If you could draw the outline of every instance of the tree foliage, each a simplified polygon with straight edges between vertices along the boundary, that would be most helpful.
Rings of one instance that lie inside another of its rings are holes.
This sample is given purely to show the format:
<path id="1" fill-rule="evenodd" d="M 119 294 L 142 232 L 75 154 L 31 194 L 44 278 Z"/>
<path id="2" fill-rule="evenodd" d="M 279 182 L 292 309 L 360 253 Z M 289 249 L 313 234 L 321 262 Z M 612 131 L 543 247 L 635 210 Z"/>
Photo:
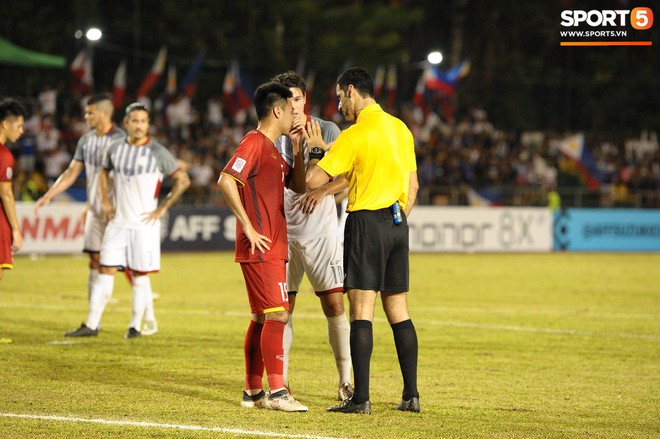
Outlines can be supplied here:
<path id="1" fill-rule="evenodd" d="M 421 71 L 420 64 L 430 49 L 441 49 L 445 54 L 444 70 L 463 59 L 471 60 L 472 72 L 460 83 L 457 101 L 459 111 L 474 106 L 484 107 L 498 127 L 517 129 L 609 129 L 632 130 L 658 127 L 660 81 L 656 80 L 660 59 L 652 47 L 568 48 L 559 46 L 559 13 L 570 1 L 535 2 L 494 0 L 359 0 L 339 2 L 331 0 L 187 0 L 122 0 L 111 2 L 96 0 L 54 0 L 47 2 L 28 0 L 13 3 L 0 14 L 0 36 L 30 49 L 60 55 L 72 60 L 85 43 L 73 38 L 74 31 L 96 25 L 104 31 L 103 39 L 94 46 L 94 74 L 97 90 L 109 90 L 120 59 L 129 60 L 128 91 L 135 90 L 148 71 L 160 46 L 167 45 L 170 59 L 177 65 L 180 78 L 201 50 L 208 54 L 198 90 L 200 98 L 220 93 L 226 68 L 234 57 L 240 60 L 255 85 L 286 69 L 294 69 L 301 58 L 317 73 L 314 99 L 323 101 L 325 92 L 347 62 L 374 71 L 378 65 L 396 64 L 399 72 L 399 98 L 409 100 Z M 45 83 L 68 90 L 70 72 L 0 66 L 0 94 L 35 95 Z M 650 36 L 658 47 L 657 31 Z"/>

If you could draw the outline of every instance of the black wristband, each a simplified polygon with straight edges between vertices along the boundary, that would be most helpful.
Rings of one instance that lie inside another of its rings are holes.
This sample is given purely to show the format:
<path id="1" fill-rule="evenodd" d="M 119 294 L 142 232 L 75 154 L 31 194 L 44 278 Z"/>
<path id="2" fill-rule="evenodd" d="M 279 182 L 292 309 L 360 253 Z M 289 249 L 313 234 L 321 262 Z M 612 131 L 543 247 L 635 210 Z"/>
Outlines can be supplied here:
<path id="1" fill-rule="evenodd" d="M 317 146 L 310 148 L 309 157 L 310 160 L 314 159 L 319 160 L 320 160 L 324 157 L 325 153 L 325 151 L 321 148 Z"/>

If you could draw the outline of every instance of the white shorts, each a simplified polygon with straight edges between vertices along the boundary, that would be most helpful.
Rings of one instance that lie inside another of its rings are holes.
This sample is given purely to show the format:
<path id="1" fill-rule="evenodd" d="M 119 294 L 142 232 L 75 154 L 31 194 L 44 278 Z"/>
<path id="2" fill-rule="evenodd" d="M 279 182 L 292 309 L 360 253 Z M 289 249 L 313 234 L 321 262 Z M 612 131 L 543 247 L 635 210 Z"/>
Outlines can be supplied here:
<path id="1" fill-rule="evenodd" d="M 337 235 L 333 234 L 324 237 L 302 240 L 289 240 L 289 260 L 287 264 L 287 291 L 292 292 L 297 292 L 299 288 L 305 272 L 317 296 L 323 295 L 334 292 L 343 292 L 344 275 L 343 270 L 343 248 Z"/>
<path id="2" fill-rule="evenodd" d="M 135 228 L 127 228 L 111 221 L 107 226 L 103 239 L 103 243 L 100 258 L 100 266 L 124 267 L 136 272 L 143 273 L 160 271 L 160 224 L 159 220 L 155 225 Z"/>
<path id="3" fill-rule="evenodd" d="M 84 243 L 83 252 L 92 253 L 100 252 L 101 250 L 103 237 L 107 224 L 102 214 L 95 214 L 88 210 L 86 216 L 84 230 Z"/>

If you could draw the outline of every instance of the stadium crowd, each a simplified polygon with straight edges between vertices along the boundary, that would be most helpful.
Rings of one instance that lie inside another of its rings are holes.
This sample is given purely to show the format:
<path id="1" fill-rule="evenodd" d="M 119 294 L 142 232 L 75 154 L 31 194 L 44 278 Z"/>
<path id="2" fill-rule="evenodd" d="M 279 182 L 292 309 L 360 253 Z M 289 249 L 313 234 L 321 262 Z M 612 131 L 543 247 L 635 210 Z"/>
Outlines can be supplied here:
<path id="1" fill-rule="evenodd" d="M 478 193 L 483 202 L 504 205 L 546 205 L 548 191 L 559 191 L 566 205 L 660 208 L 660 154 L 657 135 L 654 131 L 645 131 L 635 138 L 629 138 L 610 133 L 606 135 L 587 135 L 586 140 L 598 170 L 600 187 L 591 191 L 585 187 L 576 164 L 561 153 L 559 145 L 569 134 L 554 132 L 521 132 L 500 130 L 493 125 L 482 108 L 473 108 L 457 115 L 454 121 L 444 121 L 436 112 L 425 112 L 412 103 L 403 104 L 399 115 L 409 127 L 415 136 L 420 188 L 419 204 L 474 205 L 473 195 Z M 219 172 L 230 158 L 243 135 L 257 123 L 254 115 L 242 113 L 229 117 L 220 98 L 209 99 L 204 109 L 195 108 L 187 96 L 179 95 L 166 104 L 164 98 L 153 101 L 152 135 L 164 144 L 180 159 L 190 164 L 191 187 L 183 202 L 219 204 L 224 202 L 215 184 Z M 18 162 L 15 184 L 16 198 L 25 201 L 36 200 L 69 164 L 78 139 L 88 129 L 82 117 L 82 110 L 58 111 L 62 106 L 57 104 L 57 92 L 46 87 L 35 99 L 23 99 L 31 103 L 31 116 L 26 122 L 24 136 L 11 148 Z M 343 129 L 346 124 L 338 113 L 332 118 Z M 309 114 L 320 115 L 322 107 L 312 105 Z M 115 120 L 120 123 L 123 108 L 115 111 Z M 581 199 L 571 197 L 577 193 Z"/>

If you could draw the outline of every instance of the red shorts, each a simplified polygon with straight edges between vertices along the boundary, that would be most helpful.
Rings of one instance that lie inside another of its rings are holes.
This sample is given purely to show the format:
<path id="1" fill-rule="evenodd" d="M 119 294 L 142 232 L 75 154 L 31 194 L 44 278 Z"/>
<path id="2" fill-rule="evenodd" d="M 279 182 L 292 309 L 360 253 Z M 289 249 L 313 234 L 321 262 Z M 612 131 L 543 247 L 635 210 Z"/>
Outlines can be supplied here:
<path id="1" fill-rule="evenodd" d="M 286 289 L 286 265 L 284 260 L 270 260 L 268 261 L 249 263 L 242 263 L 240 264 L 244 277 L 251 310 L 251 313 L 259 315 L 279 311 L 289 310 L 289 306 L 288 295 Z"/>
<path id="2" fill-rule="evenodd" d="M 10 226 L 4 214 L 4 212 L 0 211 L 0 269 L 7 268 L 13 268 L 13 259 L 12 244 L 13 238 Z"/>

